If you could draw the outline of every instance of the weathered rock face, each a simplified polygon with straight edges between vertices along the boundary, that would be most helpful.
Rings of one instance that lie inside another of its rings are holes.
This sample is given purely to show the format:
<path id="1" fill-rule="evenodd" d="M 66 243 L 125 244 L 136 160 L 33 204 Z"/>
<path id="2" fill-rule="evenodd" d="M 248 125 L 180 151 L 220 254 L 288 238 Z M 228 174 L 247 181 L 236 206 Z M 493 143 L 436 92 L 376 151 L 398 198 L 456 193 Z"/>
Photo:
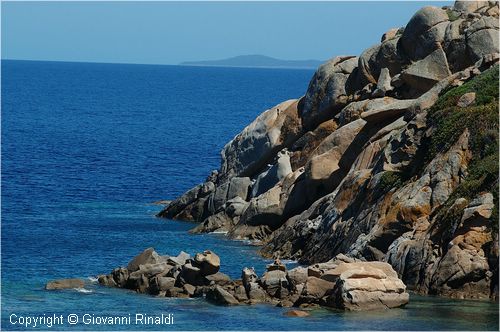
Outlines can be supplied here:
<path id="1" fill-rule="evenodd" d="M 222 211 L 208 217 L 201 223 L 192 229 L 191 228 L 190 233 L 194 234 L 214 232 L 228 232 L 232 225 L 233 219 L 224 211 Z"/>
<path id="2" fill-rule="evenodd" d="M 406 287 L 389 264 L 380 262 L 354 262 L 352 263 L 341 263 L 335 268 L 326 272 L 324 276 L 330 280 L 335 280 L 336 284 L 333 294 L 329 296 L 326 301 L 335 303 L 335 306 L 349 310 L 365 310 L 378 309 L 382 306 L 389 308 L 399 307 L 409 303 L 409 295 L 405 292 Z"/>
<path id="3" fill-rule="evenodd" d="M 466 31 L 466 40 L 470 58 L 474 61 L 480 61 L 485 55 L 499 52 L 499 42 L 498 33 L 499 27 L 498 18 L 490 17 L 486 16 L 473 23 Z"/>
<path id="4" fill-rule="evenodd" d="M 269 162 L 274 156 L 281 149 L 290 145 L 299 137 L 302 132 L 301 120 L 298 113 L 297 106 L 298 100 L 289 100 L 278 105 L 261 114 L 254 122 L 247 127 L 230 142 L 226 145 L 221 153 L 222 157 L 222 164 L 220 177 L 222 181 L 234 176 L 251 176 Z"/>
<path id="5" fill-rule="evenodd" d="M 260 174 L 253 185 L 252 193 L 252 197 L 256 197 L 266 192 L 272 188 L 280 181 L 292 172 L 289 155 L 286 152 L 282 153 L 278 153 L 277 162 L 268 169 Z"/>
<path id="6" fill-rule="evenodd" d="M 160 212 L 158 216 L 173 219 L 177 219 L 193 221 L 201 221 L 209 211 L 207 206 L 209 195 L 215 191 L 214 179 L 207 179 L 207 181 L 203 184 L 198 185 L 187 192 L 180 197 L 170 203 L 165 209 Z"/>
<path id="7" fill-rule="evenodd" d="M 200 221 L 193 233 L 219 231 L 227 232 L 229 237 L 258 240 L 265 245 L 261 251 L 265 256 L 297 259 L 305 263 L 325 262 L 342 253 L 361 260 L 389 262 L 410 289 L 423 293 L 457 297 L 497 297 L 498 289 L 498 225 L 498 175 L 494 171 L 499 159 L 492 152 L 498 150 L 498 76 L 499 46 L 498 3 L 483 1 L 457 1 L 453 7 L 426 7 L 416 12 L 404 29 L 392 29 L 383 36 L 380 43 L 369 48 L 357 57 L 345 56 L 333 58 L 318 68 L 302 98 L 285 102 L 263 113 L 223 148 L 221 172 L 214 172 L 203 183 L 172 202 L 159 216 Z M 265 284 L 254 281 L 244 284 L 247 299 L 254 302 L 286 296 L 280 305 L 287 306 L 297 284 L 306 289 L 301 301 L 308 303 L 308 292 L 319 292 L 328 280 L 320 278 L 321 273 L 311 269 L 311 275 L 295 272 L 285 278 L 279 272 L 271 271 L 264 277 Z M 353 285 L 348 277 L 328 299 L 345 308 L 369 307 L 371 302 L 363 287 L 386 287 L 388 278 L 378 278 L 377 285 Z M 381 300 L 388 307 L 406 301 L 396 290 Z M 492 194 L 494 207 L 489 215 L 489 198 Z"/>
<path id="8" fill-rule="evenodd" d="M 301 114 L 304 124 L 307 129 L 313 129 L 319 124 L 331 118 L 334 112 L 340 109 L 345 103 L 345 98 L 349 89 L 348 82 L 349 76 L 356 67 L 357 58 L 350 56 L 338 57 L 332 59 L 320 66 L 314 75 L 310 83 L 302 104 L 301 110 Z"/>
<path id="9" fill-rule="evenodd" d="M 265 303 L 282 306 L 320 305 L 349 310 L 368 310 L 400 307 L 408 303 L 408 295 L 405 291 L 405 286 L 389 264 L 377 262 L 354 262 L 354 259 L 341 255 L 325 264 L 308 267 L 298 267 L 288 272 L 286 265 L 278 260 L 267 266 L 267 271 L 259 278 L 253 269 L 246 268 L 242 270 L 241 280 L 233 280 L 219 271 L 220 259 L 216 254 L 209 250 L 196 254 L 194 260 L 186 259 L 181 265 L 174 262 L 187 256 L 184 252 L 172 259 L 168 256 L 160 256 L 150 247 L 135 258 L 131 263 L 142 257 L 148 256 L 163 257 L 163 263 L 151 263 L 141 264 L 139 270 L 131 271 L 126 268 L 116 268 L 108 275 L 99 275 L 98 280 L 102 286 L 125 288 L 157 296 L 188 298 L 205 296 L 207 300 L 219 305 L 231 305 Z M 46 289 L 57 289 L 83 287 L 83 281 L 76 279 L 65 279 L 48 283 Z"/>
<path id="10" fill-rule="evenodd" d="M 451 75 L 448 66 L 446 55 L 442 49 L 438 48 L 423 59 L 414 63 L 411 65 L 400 74 L 403 81 L 413 88 L 425 92 L 432 88 L 435 84 Z"/>

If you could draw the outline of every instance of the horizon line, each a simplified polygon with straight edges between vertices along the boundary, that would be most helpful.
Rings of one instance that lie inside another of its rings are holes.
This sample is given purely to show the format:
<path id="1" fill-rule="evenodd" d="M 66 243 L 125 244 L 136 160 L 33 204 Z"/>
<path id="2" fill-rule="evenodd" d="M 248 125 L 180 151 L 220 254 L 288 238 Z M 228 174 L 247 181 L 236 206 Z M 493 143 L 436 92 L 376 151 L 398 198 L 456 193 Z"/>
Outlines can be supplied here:
<path id="1" fill-rule="evenodd" d="M 119 62 L 96 61 L 74 60 L 55 60 L 33 59 L 23 59 L 1 58 L 0 61 L 13 61 L 36 62 L 47 62 L 70 63 L 86 63 L 90 64 L 131 65 L 140 65 L 163 66 L 168 66 L 191 67 L 208 67 L 231 68 L 250 68 L 273 69 L 286 69 L 309 70 L 316 69 L 316 67 L 304 67 L 270 66 L 244 66 L 222 65 L 207 65 L 199 64 L 201 65 L 191 64 L 193 65 L 180 63 L 175 64 L 163 63 L 153 63 Z M 283 60 L 286 61 L 309 61 L 307 60 Z M 198 62 L 196 61 L 183 61 L 186 62 Z M 201 60 L 204 61 L 213 61 L 211 60 Z M 314 60 L 318 61 L 322 62 L 322 60 Z"/>

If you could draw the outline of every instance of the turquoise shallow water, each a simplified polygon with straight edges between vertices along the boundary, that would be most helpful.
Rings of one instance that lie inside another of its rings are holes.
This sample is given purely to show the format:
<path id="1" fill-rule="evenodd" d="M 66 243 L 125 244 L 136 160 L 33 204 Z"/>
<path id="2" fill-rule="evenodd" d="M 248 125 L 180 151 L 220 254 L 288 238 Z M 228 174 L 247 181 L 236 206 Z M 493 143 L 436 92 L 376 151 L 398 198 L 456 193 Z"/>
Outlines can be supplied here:
<path id="1" fill-rule="evenodd" d="M 158 219 L 153 216 L 161 208 L 148 203 L 161 199 L 173 198 L 204 179 L 210 170 L 218 167 L 220 148 L 263 110 L 292 96 L 300 96 L 305 90 L 312 71 L 282 70 L 58 63 L 2 61 L 2 199 L 1 330 L 30 329 L 10 322 L 11 315 L 24 316 L 63 315 L 65 322 L 49 329 L 145 330 L 150 329 L 195 330 L 338 330 L 365 329 L 388 330 L 498 330 L 498 305 L 487 302 L 457 301 L 436 298 L 412 296 L 410 304 L 404 309 L 364 313 L 348 313 L 317 309 L 307 318 L 289 318 L 282 315 L 287 310 L 266 305 L 230 307 L 218 307 L 199 299 L 178 299 L 156 298 L 127 291 L 100 287 L 88 279 L 127 262 L 146 247 L 153 247 L 162 254 L 177 254 L 181 249 L 192 254 L 209 248 L 221 256 L 223 272 L 236 279 L 244 266 L 253 266 L 261 273 L 268 262 L 257 256 L 257 248 L 244 242 L 230 241 L 219 235 L 188 235 L 192 224 Z M 48 280 L 69 277 L 85 278 L 89 281 L 84 290 L 44 291 L 43 286 Z M 98 316 L 131 315 L 131 325 L 110 325 L 82 324 L 83 314 Z M 153 316 L 170 313 L 174 318 L 174 325 L 135 325 L 133 317 L 137 313 Z M 78 314 L 80 324 L 68 325 L 68 314 Z"/>
<path id="2" fill-rule="evenodd" d="M 202 299 L 180 299 L 156 298 L 124 290 L 104 288 L 89 280 L 84 292 L 75 290 L 51 292 L 43 290 L 44 283 L 52 278 L 69 277 L 87 278 L 109 271 L 116 266 L 126 264 L 130 258 L 145 247 L 152 246 L 162 253 L 176 253 L 182 249 L 194 253 L 210 247 L 221 256 L 222 265 L 221 270 L 234 278 L 239 277 L 239 273 L 244 266 L 253 266 L 261 273 L 268 262 L 257 255 L 257 248 L 240 241 L 230 241 L 219 235 L 188 235 L 187 231 L 193 224 L 174 221 L 163 221 L 154 217 L 158 206 L 122 203 L 79 203 L 66 206 L 69 211 L 65 216 L 65 227 L 72 230 L 68 235 L 56 239 L 51 235 L 59 231 L 59 227 L 47 229 L 40 244 L 48 247 L 50 242 L 66 243 L 66 247 L 61 249 L 52 246 L 53 258 L 40 257 L 36 254 L 19 257 L 17 261 L 5 262 L 3 269 L 2 296 L 2 327 L 10 329 L 20 329 L 19 325 L 12 325 L 9 320 L 11 313 L 27 315 L 64 315 L 64 325 L 56 325 L 49 329 L 68 329 L 72 327 L 66 320 L 69 314 L 79 315 L 80 324 L 74 325 L 79 329 L 131 329 L 214 330 L 218 329 L 237 330 L 354 330 L 359 329 L 396 330 L 494 330 L 498 325 L 498 306 L 487 302 L 461 301 L 412 295 L 410 303 L 406 308 L 376 312 L 347 313 L 322 309 L 312 311 L 309 318 L 291 318 L 283 316 L 288 309 L 265 305 L 230 307 L 221 307 L 210 304 Z M 120 316 L 132 314 L 131 325 L 106 325 L 82 324 L 84 314 L 99 316 Z M 147 325 L 135 324 L 136 313 L 152 316 L 172 314 L 174 318 L 174 325 Z M 99 237 L 92 248 L 84 249 L 89 237 Z M 73 247 L 84 248 L 79 252 L 74 252 Z M 24 275 L 27 270 L 35 273 Z"/>

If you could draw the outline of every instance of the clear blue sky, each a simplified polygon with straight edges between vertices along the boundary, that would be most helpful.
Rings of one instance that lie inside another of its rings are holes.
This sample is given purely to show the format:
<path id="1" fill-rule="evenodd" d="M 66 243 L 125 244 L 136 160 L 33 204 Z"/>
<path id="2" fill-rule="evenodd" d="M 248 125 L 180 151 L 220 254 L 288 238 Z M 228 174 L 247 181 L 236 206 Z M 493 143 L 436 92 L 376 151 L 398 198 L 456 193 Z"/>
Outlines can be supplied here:
<path id="1" fill-rule="evenodd" d="M 350 54 L 357 55 L 364 49 L 378 42 L 382 34 L 390 28 L 404 26 L 418 9 L 427 5 L 443 6 L 453 4 L 449 2 L 420 1 L 416 2 L 290 2 L 286 3 L 268 2 L 146 2 L 2 2 L 2 59 L 11 59 L 170 64 L 193 60 L 209 60 L 247 54 L 261 54 L 284 59 L 314 59 L 325 60 L 336 55 Z"/>

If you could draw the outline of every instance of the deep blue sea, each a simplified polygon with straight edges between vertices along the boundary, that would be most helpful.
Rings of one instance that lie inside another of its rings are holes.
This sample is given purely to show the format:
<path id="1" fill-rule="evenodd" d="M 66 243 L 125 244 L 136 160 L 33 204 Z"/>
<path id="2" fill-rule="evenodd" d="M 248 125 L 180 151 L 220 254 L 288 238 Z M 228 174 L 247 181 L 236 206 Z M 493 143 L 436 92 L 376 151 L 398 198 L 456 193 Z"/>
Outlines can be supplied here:
<path id="1" fill-rule="evenodd" d="M 2 61 L 1 206 L 1 330 L 34 329 L 11 323 L 12 313 L 18 317 L 64 315 L 64 325 L 54 325 L 52 329 L 146 330 L 151 329 L 182 330 L 349 330 L 357 329 L 396 330 L 498 330 L 498 305 L 487 302 L 461 301 L 414 296 L 406 308 L 380 312 L 348 313 L 319 309 L 306 318 L 289 318 L 282 315 L 288 310 L 268 305 L 221 307 L 210 304 L 201 299 L 180 299 L 156 298 L 127 291 L 100 287 L 90 280 L 98 274 L 107 273 L 117 266 L 124 265 L 144 248 L 153 247 L 162 254 L 176 254 L 181 250 L 194 254 L 205 249 L 211 249 L 221 256 L 222 271 L 237 279 L 243 266 L 253 266 L 261 273 L 268 262 L 257 256 L 257 248 L 243 242 L 229 241 L 219 235 L 188 235 L 193 224 L 154 218 L 160 207 L 150 203 L 162 199 L 171 199 L 204 180 L 211 170 L 219 167 L 219 150 L 262 111 L 284 100 L 303 95 L 313 71 L 305 70 L 223 68 L 13 61 Z M 174 325 L 84 325 L 81 321 L 84 314 L 99 316 L 137 314 L 153 315 L 173 314 Z M 85 290 L 46 291 L 42 288 L 48 280 L 70 277 L 89 279 Z M 70 326 L 66 320 L 69 314 L 78 314 L 81 323 Z"/>

